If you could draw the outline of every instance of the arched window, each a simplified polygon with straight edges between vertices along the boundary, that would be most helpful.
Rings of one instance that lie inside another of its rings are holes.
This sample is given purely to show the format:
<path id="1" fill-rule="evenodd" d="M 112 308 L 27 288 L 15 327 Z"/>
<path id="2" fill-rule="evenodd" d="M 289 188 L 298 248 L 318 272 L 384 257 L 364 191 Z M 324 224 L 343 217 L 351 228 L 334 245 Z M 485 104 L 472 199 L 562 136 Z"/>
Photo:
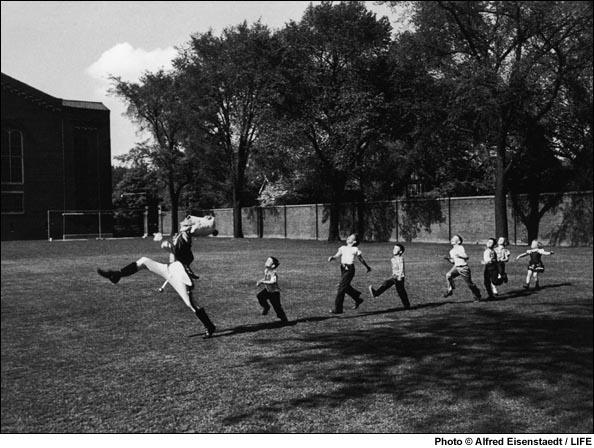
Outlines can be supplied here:
<path id="1" fill-rule="evenodd" d="M 1 154 L 1 180 L 2 184 L 23 184 L 24 180 L 23 145 L 23 135 L 20 130 L 2 127 Z"/>

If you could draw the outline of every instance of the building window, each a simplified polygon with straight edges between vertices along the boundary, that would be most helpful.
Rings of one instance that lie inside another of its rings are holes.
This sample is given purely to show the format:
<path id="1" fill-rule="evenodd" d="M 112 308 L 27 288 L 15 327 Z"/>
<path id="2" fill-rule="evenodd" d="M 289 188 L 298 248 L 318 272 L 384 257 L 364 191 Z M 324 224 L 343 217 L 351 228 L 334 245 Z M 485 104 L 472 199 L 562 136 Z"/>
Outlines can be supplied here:
<path id="1" fill-rule="evenodd" d="M 14 129 L 6 128 L 2 128 L 1 155 L 1 180 L 2 184 L 23 184 L 24 174 L 23 151 L 23 136 L 21 131 Z"/>
<path id="2" fill-rule="evenodd" d="M 24 194 L 21 192 L 1 192 L 1 214 L 24 214 Z"/>
<path id="3" fill-rule="evenodd" d="M 416 173 L 412 173 L 409 184 L 407 186 L 407 191 L 408 197 L 412 197 L 421 196 L 424 194 L 424 186 L 420 178 Z"/>

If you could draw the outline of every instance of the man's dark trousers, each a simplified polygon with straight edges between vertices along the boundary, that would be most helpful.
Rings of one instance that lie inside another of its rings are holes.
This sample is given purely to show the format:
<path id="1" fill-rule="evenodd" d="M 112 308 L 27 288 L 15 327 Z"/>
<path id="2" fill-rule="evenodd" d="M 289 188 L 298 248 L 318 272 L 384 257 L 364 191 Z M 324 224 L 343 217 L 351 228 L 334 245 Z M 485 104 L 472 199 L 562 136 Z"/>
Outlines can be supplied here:
<path id="1" fill-rule="evenodd" d="M 341 264 L 341 280 L 338 286 L 337 294 L 335 300 L 334 311 L 337 313 L 343 313 L 343 306 L 345 295 L 346 294 L 350 295 L 356 302 L 360 299 L 361 293 L 350 285 L 353 279 L 355 274 L 355 268 L 353 264 L 349 265 Z"/>

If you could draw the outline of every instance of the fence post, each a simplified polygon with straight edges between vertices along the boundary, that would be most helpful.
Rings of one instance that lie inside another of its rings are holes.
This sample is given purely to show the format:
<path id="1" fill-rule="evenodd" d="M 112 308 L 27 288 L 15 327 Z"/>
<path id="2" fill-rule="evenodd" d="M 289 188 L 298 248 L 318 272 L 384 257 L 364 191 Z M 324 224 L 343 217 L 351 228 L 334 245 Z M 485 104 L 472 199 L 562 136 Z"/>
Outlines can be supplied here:
<path id="1" fill-rule="evenodd" d="M 101 211 L 99 211 L 98 214 L 98 233 L 99 231 L 98 239 L 103 239 L 102 236 L 101 218 Z"/>
<path id="2" fill-rule="evenodd" d="M 514 228 L 514 245 L 517 245 L 517 216 L 514 209 L 512 207 L 512 212 Z"/>
<path id="3" fill-rule="evenodd" d="M 319 240 L 319 226 L 318 222 L 319 218 L 318 213 L 318 205 L 316 202 L 315 207 L 315 239 L 318 240 Z"/>
<path id="4" fill-rule="evenodd" d="M 162 234 L 163 232 L 163 226 L 164 214 L 163 214 L 161 205 L 158 205 L 158 232 Z"/>
<path id="5" fill-rule="evenodd" d="M 396 236 L 396 241 L 399 241 L 399 201 L 397 200 L 394 201 L 395 207 L 395 227 L 396 231 L 395 238 Z"/>
<path id="6" fill-rule="evenodd" d="M 263 228 L 263 211 L 261 206 L 257 206 L 256 209 L 257 229 L 258 238 L 263 238 L 264 231 Z"/>
<path id="7" fill-rule="evenodd" d="M 148 236 L 148 214 L 149 216 L 148 206 L 145 206 L 144 213 L 144 234 L 142 238 L 147 238 Z"/>
<path id="8" fill-rule="evenodd" d="M 284 217 L 284 237 L 286 240 L 287 236 L 287 206 L 285 205 L 283 205 Z"/>
<path id="9" fill-rule="evenodd" d="M 447 199 L 448 201 L 448 240 L 451 240 L 452 236 L 452 226 L 451 207 L 451 198 L 449 195 Z"/>

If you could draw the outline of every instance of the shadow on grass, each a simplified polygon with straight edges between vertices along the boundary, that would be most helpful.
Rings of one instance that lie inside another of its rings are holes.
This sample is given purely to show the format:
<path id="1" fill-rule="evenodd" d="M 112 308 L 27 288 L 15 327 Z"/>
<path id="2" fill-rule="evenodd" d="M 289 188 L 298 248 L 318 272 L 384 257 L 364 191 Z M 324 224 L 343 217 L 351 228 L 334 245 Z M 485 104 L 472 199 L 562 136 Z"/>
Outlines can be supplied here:
<path id="1" fill-rule="evenodd" d="M 219 337 L 230 336 L 240 334 L 251 333 L 264 330 L 276 329 L 296 325 L 297 321 L 282 322 L 280 321 L 272 321 L 274 322 L 269 322 L 253 324 L 248 324 L 239 326 L 229 329 L 219 329 L 213 334 L 213 338 Z M 205 333 L 191 334 L 187 337 L 198 337 L 203 335 Z"/>
<path id="2" fill-rule="evenodd" d="M 261 323 L 241 325 L 230 329 L 219 329 L 212 337 L 219 337 L 230 336 L 261 331 L 281 328 L 289 326 L 294 326 L 300 323 L 309 323 L 322 322 L 331 319 L 354 319 L 371 316 L 425 309 L 441 307 L 450 304 L 454 304 L 473 303 L 473 301 L 443 300 L 444 301 L 426 303 L 413 306 L 408 310 L 403 307 L 394 307 L 386 309 L 367 312 L 363 311 L 354 311 L 352 315 L 346 313 L 339 315 L 317 316 L 304 317 L 286 322 L 277 321 Z M 539 292 L 533 289 L 522 289 L 508 292 L 501 294 L 495 298 L 487 301 L 493 302 L 509 300 L 513 298 L 529 296 Z M 572 283 L 560 283 L 541 287 L 541 289 L 568 286 Z M 198 333 L 187 336 L 190 337 L 198 337 L 203 335 L 203 333 Z"/>
<path id="3" fill-rule="evenodd" d="M 281 353 L 274 359 L 252 358 L 256 369 L 262 363 L 274 364 L 275 368 L 291 372 L 294 384 L 327 384 L 323 389 L 304 389 L 250 408 L 239 408 L 222 419 L 226 426 L 257 424 L 258 420 L 272 422 L 292 408 L 304 411 L 345 412 L 343 407 L 380 398 L 387 404 L 383 422 L 377 421 L 377 428 L 387 428 L 387 432 L 473 432 L 482 433 L 547 432 L 588 432 L 592 430 L 592 302 L 587 300 L 559 307 L 549 312 L 521 313 L 495 310 L 482 307 L 470 308 L 462 315 L 455 309 L 438 316 L 413 316 L 398 320 L 398 324 L 381 322 L 352 332 L 323 331 L 295 336 L 290 344 L 291 350 Z M 382 312 L 394 312 L 402 310 L 395 308 Z"/>
<path id="4" fill-rule="evenodd" d="M 493 299 L 488 300 L 492 302 L 499 301 L 503 301 L 515 298 L 522 297 L 527 297 L 536 294 L 540 291 L 534 288 L 525 289 L 512 290 L 507 292 L 501 293 Z M 563 287 L 573 285 L 567 281 L 566 283 L 560 283 L 541 286 L 540 290 Z"/>
<path id="5" fill-rule="evenodd" d="M 304 317 L 286 322 L 280 322 L 280 321 L 243 325 L 228 329 L 221 329 L 214 333 L 212 337 L 221 337 L 256 332 L 264 330 L 276 329 L 290 326 L 294 326 L 300 323 L 313 323 L 326 321 L 332 319 L 355 319 L 370 316 L 394 313 L 399 312 L 404 312 L 426 308 L 433 308 L 442 306 L 447 304 L 462 303 L 466 302 L 443 301 L 438 303 L 429 303 L 413 306 L 408 311 L 404 307 L 392 308 L 369 312 L 354 312 L 357 314 L 350 314 Z M 193 334 L 187 337 L 198 337 L 204 333 Z"/>

